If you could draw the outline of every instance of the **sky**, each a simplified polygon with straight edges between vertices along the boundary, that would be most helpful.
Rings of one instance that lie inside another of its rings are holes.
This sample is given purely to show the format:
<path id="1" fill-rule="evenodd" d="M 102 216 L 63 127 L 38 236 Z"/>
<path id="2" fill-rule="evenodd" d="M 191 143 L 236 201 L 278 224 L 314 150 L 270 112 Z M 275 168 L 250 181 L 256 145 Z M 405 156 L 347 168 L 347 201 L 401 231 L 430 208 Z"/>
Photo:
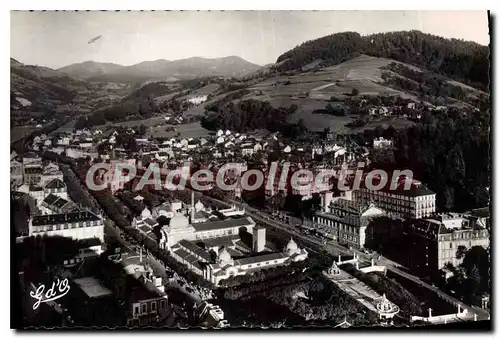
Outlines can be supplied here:
<path id="1" fill-rule="evenodd" d="M 306 41 L 342 31 L 354 31 L 364 35 L 374 33 L 414 29 L 449 38 L 456 38 L 478 42 L 483 45 L 489 45 L 488 20 L 486 11 L 210 11 L 106 12 L 102 11 L 58 12 L 43 12 L 11 11 L 11 56 L 23 63 L 58 68 L 74 63 L 87 61 L 110 62 L 126 65 L 158 59 L 175 60 L 197 56 L 211 58 L 235 55 L 259 65 L 274 63 L 279 55 Z M 90 39 L 101 36 L 101 38 L 89 44 Z"/>

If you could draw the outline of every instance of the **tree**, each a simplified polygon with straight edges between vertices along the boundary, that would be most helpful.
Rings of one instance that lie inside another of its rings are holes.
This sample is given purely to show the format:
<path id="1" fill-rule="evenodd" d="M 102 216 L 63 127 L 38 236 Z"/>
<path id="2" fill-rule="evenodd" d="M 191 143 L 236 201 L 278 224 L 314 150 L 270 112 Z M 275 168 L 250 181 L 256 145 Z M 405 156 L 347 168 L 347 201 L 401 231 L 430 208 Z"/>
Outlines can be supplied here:
<path id="1" fill-rule="evenodd" d="M 472 296 L 473 295 L 479 292 L 481 288 L 481 278 L 478 267 L 475 264 L 470 271 L 468 275 L 469 292 Z"/>
<path id="2" fill-rule="evenodd" d="M 455 268 L 451 262 L 448 262 L 444 265 L 445 269 L 446 269 L 451 272 L 452 272 L 456 269 Z"/>
<path id="3" fill-rule="evenodd" d="M 357 96 L 359 94 L 359 90 L 357 88 L 353 88 L 351 94 L 353 96 Z"/>
<path id="4" fill-rule="evenodd" d="M 470 276 L 472 271 L 475 266 L 479 271 L 480 276 L 485 288 L 488 284 L 490 279 L 490 262 L 488 252 L 481 246 L 474 246 L 465 254 L 462 265 L 467 275 Z"/>
<path id="5" fill-rule="evenodd" d="M 298 108 L 299 107 L 295 104 L 292 104 L 289 109 L 289 111 L 288 109 L 289 114 L 293 114 Z"/>
<path id="6" fill-rule="evenodd" d="M 459 246 L 458 247 L 456 253 L 456 259 L 460 259 L 459 260 L 464 258 L 467 251 L 467 248 L 465 246 L 461 245 Z"/>

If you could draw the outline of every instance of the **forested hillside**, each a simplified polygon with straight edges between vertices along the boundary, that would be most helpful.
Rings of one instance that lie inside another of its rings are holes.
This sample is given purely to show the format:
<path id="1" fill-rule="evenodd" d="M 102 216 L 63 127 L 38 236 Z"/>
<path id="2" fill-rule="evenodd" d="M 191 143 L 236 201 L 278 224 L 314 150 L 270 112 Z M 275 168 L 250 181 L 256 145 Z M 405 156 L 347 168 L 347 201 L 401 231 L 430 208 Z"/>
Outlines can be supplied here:
<path id="1" fill-rule="evenodd" d="M 281 71 L 299 69 L 303 66 L 316 60 L 321 59 L 326 63 L 331 65 L 343 62 L 361 53 L 373 56 L 391 59 L 420 67 L 475 87 L 488 91 L 489 81 L 489 48 L 476 43 L 453 39 L 448 39 L 416 31 L 401 31 L 399 32 L 382 33 L 365 36 L 352 32 L 346 32 L 334 34 L 304 43 L 278 57 L 276 67 Z"/>
<path id="2" fill-rule="evenodd" d="M 209 130 L 227 129 L 239 132 L 246 132 L 258 129 L 266 129 L 272 132 L 280 132 L 286 137 L 290 137 L 299 138 L 306 130 L 301 120 L 296 124 L 287 123 L 287 116 L 293 112 L 293 107 L 287 108 L 283 107 L 279 108 L 275 108 L 267 102 L 263 101 L 248 99 L 250 100 L 233 101 L 235 95 L 233 94 L 213 104 L 206 107 L 207 113 L 202 119 L 201 123 L 203 127 Z M 240 94 L 244 93 L 244 89 L 241 93 Z"/>
<path id="3" fill-rule="evenodd" d="M 395 148 L 388 150 L 378 150 L 372 154 L 373 168 L 381 168 L 391 171 L 395 169 L 409 169 L 413 171 L 414 177 L 426 183 L 433 191 L 437 192 L 437 206 L 440 211 L 464 211 L 474 208 L 487 206 L 489 199 L 489 191 L 485 188 L 490 187 L 491 163 L 491 155 L 489 137 L 490 116 L 488 111 L 470 111 L 452 108 L 447 111 L 437 115 L 424 111 L 422 120 L 413 127 L 398 131 L 391 127 L 385 130 L 381 129 L 365 130 L 363 134 L 358 136 L 361 142 L 371 141 L 376 137 L 383 136 L 395 140 Z"/>

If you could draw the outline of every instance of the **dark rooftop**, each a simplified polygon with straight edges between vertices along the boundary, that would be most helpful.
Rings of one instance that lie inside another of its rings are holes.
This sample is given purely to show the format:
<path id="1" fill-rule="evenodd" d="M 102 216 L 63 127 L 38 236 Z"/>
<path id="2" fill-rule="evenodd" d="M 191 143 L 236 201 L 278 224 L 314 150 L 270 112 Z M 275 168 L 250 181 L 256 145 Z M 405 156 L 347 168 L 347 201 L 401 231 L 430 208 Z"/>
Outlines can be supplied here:
<path id="1" fill-rule="evenodd" d="M 32 152 L 28 152 L 23 155 L 23 159 L 27 159 L 38 158 L 38 155 L 36 153 Z"/>
<path id="2" fill-rule="evenodd" d="M 200 240 L 208 247 L 210 247 L 233 246 L 233 241 L 238 240 L 241 238 L 237 235 L 232 235 L 234 236 L 229 236 Z"/>
<path id="3" fill-rule="evenodd" d="M 200 247 L 194 243 L 184 239 L 184 240 L 179 241 L 179 245 L 190 251 L 194 253 L 199 257 L 203 259 L 208 262 L 212 261 L 211 260 L 211 257 L 207 250 L 204 249 Z M 182 248 L 180 249 L 184 251 Z"/>
<path id="4" fill-rule="evenodd" d="M 49 205 L 51 205 L 57 201 L 60 197 L 57 196 L 53 194 L 49 194 L 43 201 L 45 203 Z"/>
<path id="5" fill-rule="evenodd" d="M 66 213 L 79 210 L 78 209 L 78 207 L 73 203 L 67 200 L 53 194 L 50 194 L 44 199 L 43 204 L 50 208 L 54 207 L 56 209 L 61 213 Z"/>
<path id="6" fill-rule="evenodd" d="M 451 230 L 447 229 L 441 222 L 435 220 L 429 219 L 420 219 L 414 220 L 409 221 L 411 224 L 411 228 L 413 232 L 423 235 L 427 237 L 434 238 L 439 234 L 451 233 Z"/>
<path id="7" fill-rule="evenodd" d="M 153 219 L 149 218 L 148 218 L 144 220 L 145 223 L 152 227 L 158 224 L 158 222 Z"/>
<path id="8" fill-rule="evenodd" d="M 232 257 L 239 257 L 244 256 L 242 255 L 244 254 L 239 251 L 235 250 L 231 248 L 226 248 L 226 250 L 230 255 Z"/>
<path id="9" fill-rule="evenodd" d="M 26 174 L 42 174 L 43 170 L 41 167 L 29 167 L 24 169 L 25 173 Z"/>
<path id="10" fill-rule="evenodd" d="M 466 214 L 477 217 L 482 217 L 482 218 L 491 216 L 490 215 L 490 208 L 488 207 L 483 207 L 485 208 L 480 208 L 468 211 Z"/>
<path id="11" fill-rule="evenodd" d="M 255 225 L 246 217 L 238 217 L 240 218 L 229 219 L 218 221 L 213 221 L 201 223 L 196 223 L 192 225 L 196 231 L 205 231 L 219 229 L 223 229 L 244 226 Z"/>
<path id="12" fill-rule="evenodd" d="M 395 189 L 391 189 L 392 184 L 391 179 L 393 179 L 390 174 L 387 183 L 379 190 L 392 194 L 412 197 L 421 196 L 437 194 L 431 190 L 425 185 L 417 181 L 413 180 L 409 189 L 407 191 L 405 188 L 405 181 L 409 179 L 400 178 Z M 372 186 L 377 186 L 381 179 L 380 177 L 374 177 L 372 181 Z M 364 176 L 360 186 L 366 190 L 365 181 L 366 176 Z"/>
<path id="13" fill-rule="evenodd" d="M 56 200 L 53 204 L 55 206 L 59 208 L 61 208 L 65 205 L 69 203 L 68 201 L 62 198 L 60 198 Z"/>
<path id="14" fill-rule="evenodd" d="M 142 231 L 146 233 L 150 231 L 152 229 L 147 225 L 144 225 L 137 227 Z"/>
<path id="15" fill-rule="evenodd" d="M 98 216 L 88 211 L 77 211 L 79 212 L 74 212 L 59 214 L 47 215 L 37 216 L 33 217 L 32 224 L 34 226 L 52 225 L 66 223 L 86 221 L 96 221 L 101 219 Z"/>

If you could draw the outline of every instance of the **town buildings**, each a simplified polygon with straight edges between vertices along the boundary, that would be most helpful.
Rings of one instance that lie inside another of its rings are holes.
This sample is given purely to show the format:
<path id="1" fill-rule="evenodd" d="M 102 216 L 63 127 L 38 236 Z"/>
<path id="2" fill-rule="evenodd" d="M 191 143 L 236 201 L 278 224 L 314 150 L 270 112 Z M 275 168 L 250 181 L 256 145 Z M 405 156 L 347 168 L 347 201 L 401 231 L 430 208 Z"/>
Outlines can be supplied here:
<path id="1" fill-rule="evenodd" d="M 207 95 L 203 95 L 199 96 L 195 96 L 188 99 L 186 100 L 190 103 L 195 104 L 193 105 L 198 105 L 206 101 L 207 101 L 208 97 Z"/>
<path id="2" fill-rule="evenodd" d="M 224 318 L 224 313 L 222 309 L 218 306 L 208 302 L 204 301 L 195 307 L 194 314 L 195 318 L 197 319 L 202 327 L 209 327 L 211 328 L 218 327 L 220 328 L 229 326 L 228 322 Z"/>
<path id="3" fill-rule="evenodd" d="M 57 195 L 68 200 L 66 184 L 63 181 L 63 175 L 58 166 L 53 163 L 43 163 L 40 158 L 39 158 L 34 155 L 23 158 L 23 163 L 15 162 L 14 165 L 14 170 L 16 171 L 16 175 L 14 176 L 13 189 L 18 192 L 27 194 L 34 198 L 37 202 L 39 206 L 47 196 L 51 194 Z M 21 176 L 19 176 L 19 168 L 21 168 Z"/>
<path id="4" fill-rule="evenodd" d="M 58 236 L 69 237 L 78 240 L 96 238 L 100 240 L 101 242 L 104 241 L 104 226 L 102 217 L 99 216 L 89 211 L 76 211 L 74 212 L 70 212 L 58 214 L 40 215 L 33 216 L 29 221 L 29 236 L 46 235 L 51 236 L 60 235 Z"/>
<path id="5" fill-rule="evenodd" d="M 305 260 L 308 255 L 307 251 L 304 249 L 300 249 L 294 241 L 291 238 L 287 245 L 282 252 L 272 253 L 249 257 L 235 260 L 229 253 L 227 248 L 221 248 L 218 252 L 216 262 L 208 264 L 204 272 L 204 278 L 212 282 L 217 285 L 222 280 L 230 277 L 242 275 L 251 274 L 256 271 L 273 267 L 285 265 L 295 262 Z M 258 237 L 258 233 L 253 235 Z"/>
<path id="6" fill-rule="evenodd" d="M 23 183 L 23 170 L 22 163 L 14 159 L 12 159 L 10 163 L 10 175 L 11 187 L 15 188 L 19 186 Z"/>
<path id="7" fill-rule="evenodd" d="M 352 200 L 345 196 L 341 197 L 334 197 L 332 192 L 322 193 L 322 210 L 314 214 L 312 222 L 313 227 L 325 236 L 340 243 L 357 248 L 364 248 L 366 240 L 366 230 L 373 218 L 377 218 L 386 215 L 385 211 L 372 203 L 362 203 Z"/>
<path id="8" fill-rule="evenodd" d="M 127 165 L 136 165 L 136 158 L 121 159 L 113 159 L 109 161 L 106 168 L 99 169 L 96 174 L 96 182 L 98 182 L 111 190 L 113 193 L 124 188 L 126 184 L 132 180 L 132 177 L 128 176 L 127 168 L 122 168 L 118 167 L 122 164 Z"/>
<path id="9" fill-rule="evenodd" d="M 445 268 L 446 264 L 450 263 L 454 266 L 458 266 L 464 258 L 456 255 L 460 246 L 465 251 L 475 246 L 481 246 L 487 249 L 490 243 L 490 233 L 481 223 L 477 223 L 476 219 L 467 214 L 447 213 L 441 213 L 427 218 L 410 220 L 406 222 L 403 231 L 408 243 L 409 263 L 412 269 L 434 273 L 441 269 Z"/>
<path id="10" fill-rule="evenodd" d="M 387 212 L 388 215 L 403 218 L 423 218 L 432 215 L 436 210 L 436 193 L 427 188 L 427 186 L 416 180 L 408 179 L 402 176 L 396 179 L 398 181 L 394 183 L 394 190 L 391 186 L 393 183 L 388 180 L 386 185 L 381 188 L 376 190 L 372 190 L 366 187 L 365 180 L 362 180 L 360 188 L 353 191 L 353 199 L 361 204 L 368 204 L 372 203 Z M 377 178 L 374 178 L 374 186 L 377 185 Z"/>
<path id="11" fill-rule="evenodd" d="M 78 206 L 72 202 L 71 202 L 66 199 L 54 194 L 49 194 L 42 202 L 39 208 L 43 215 L 57 214 L 75 211 L 79 210 Z"/>
<path id="12" fill-rule="evenodd" d="M 393 141 L 389 139 L 386 139 L 382 137 L 374 139 L 373 143 L 373 147 L 377 149 L 388 148 L 393 146 Z"/>
<path id="13" fill-rule="evenodd" d="M 132 327 L 143 326 L 173 326 L 175 322 L 172 306 L 165 291 L 163 279 L 154 273 L 153 269 L 148 265 L 146 255 L 143 254 L 142 249 L 134 250 L 129 250 L 122 252 L 119 258 L 106 264 L 105 271 L 103 275 L 105 285 L 112 290 L 118 300 L 122 301 L 122 308 L 125 314 L 125 324 Z"/>
<path id="14" fill-rule="evenodd" d="M 159 218 L 170 216 L 168 224 L 161 227 L 158 235 L 154 230 L 160 224 L 152 218 L 152 214 L 146 209 L 134 220 L 133 225 L 150 238 L 158 242 L 160 247 L 169 251 L 173 258 L 187 266 L 190 270 L 215 284 L 232 276 L 250 274 L 261 269 L 288 264 L 292 262 L 306 259 L 308 254 L 304 249 L 298 248 L 296 243 L 291 240 L 283 252 L 275 252 L 268 247 L 265 228 L 258 227 L 251 217 L 244 216 L 244 212 L 235 208 L 213 211 L 204 207 L 201 202 L 194 204 L 193 195 L 191 205 L 185 206 L 177 206 L 173 204 L 162 204 L 160 208 L 155 208 L 154 213 Z"/>

